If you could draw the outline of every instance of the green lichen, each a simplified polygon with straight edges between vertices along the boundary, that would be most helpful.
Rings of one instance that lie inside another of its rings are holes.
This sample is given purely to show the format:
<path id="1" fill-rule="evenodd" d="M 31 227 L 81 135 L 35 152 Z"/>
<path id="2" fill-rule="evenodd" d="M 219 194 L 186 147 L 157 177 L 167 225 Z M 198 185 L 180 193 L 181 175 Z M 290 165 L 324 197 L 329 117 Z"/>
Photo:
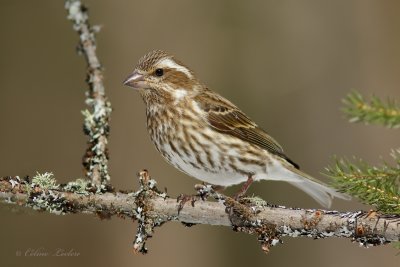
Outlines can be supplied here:
<path id="1" fill-rule="evenodd" d="M 250 204 L 254 205 L 258 207 L 266 206 L 269 204 L 266 201 L 257 196 L 254 195 L 250 197 L 244 197 L 240 199 L 240 201 L 246 204 Z"/>
<path id="2" fill-rule="evenodd" d="M 45 210 L 55 214 L 61 214 L 65 213 L 66 209 L 66 201 L 64 197 L 58 192 L 56 191 L 60 189 L 52 172 L 46 172 L 42 174 L 38 173 L 33 177 L 30 185 L 27 189 L 29 196 L 28 205 L 37 210 Z"/>
<path id="3" fill-rule="evenodd" d="M 66 191 L 73 192 L 79 194 L 87 195 L 91 194 L 87 191 L 88 184 L 89 186 L 90 181 L 85 179 L 77 179 L 77 180 L 69 182 L 64 188 Z"/>
<path id="4" fill-rule="evenodd" d="M 33 188 L 36 186 L 40 187 L 43 190 L 58 189 L 59 187 L 59 185 L 57 185 L 53 173 L 49 172 L 45 172 L 44 174 L 40 174 L 38 171 L 37 173 L 32 179 L 31 187 Z"/>
<path id="5" fill-rule="evenodd" d="M 64 214 L 67 210 L 66 204 L 67 202 L 63 196 L 51 190 L 50 190 L 46 192 L 42 192 L 41 194 L 33 196 L 30 200 L 30 203 L 33 208 L 37 210 L 45 210 L 51 213 L 59 215 Z"/>

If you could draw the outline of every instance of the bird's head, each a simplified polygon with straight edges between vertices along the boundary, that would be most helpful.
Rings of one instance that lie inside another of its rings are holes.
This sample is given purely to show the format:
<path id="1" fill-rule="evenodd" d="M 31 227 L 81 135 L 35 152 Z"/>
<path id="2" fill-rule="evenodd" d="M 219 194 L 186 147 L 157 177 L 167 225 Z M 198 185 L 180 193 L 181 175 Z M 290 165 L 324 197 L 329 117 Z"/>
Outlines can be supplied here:
<path id="1" fill-rule="evenodd" d="M 201 85 L 195 77 L 193 72 L 170 54 L 160 50 L 155 50 L 148 53 L 140 59 L 134 71 L 125 79 L 124 84 L 138 90 L 145 95 L 156 93 L 159 97 L 161 95 L 175 98 L 177 97 L 181 97 L 195 93 L 202 89 Z"/>

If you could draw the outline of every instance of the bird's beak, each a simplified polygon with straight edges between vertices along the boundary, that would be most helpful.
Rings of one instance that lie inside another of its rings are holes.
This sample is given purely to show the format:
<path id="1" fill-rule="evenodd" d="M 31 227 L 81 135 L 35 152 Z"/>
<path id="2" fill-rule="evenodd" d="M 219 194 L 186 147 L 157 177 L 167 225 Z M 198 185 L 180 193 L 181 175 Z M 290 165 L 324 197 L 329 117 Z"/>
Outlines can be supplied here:
<path id="1" fill-rule="evenodd" d="M 142 89 L 146 87 L 146 83 L 144 79 L 144 75 L 139 73 L 136 69 L 135 71 L 126 78 L 123 83 L 125 85 L 131 87 L 135 89 Z"/>

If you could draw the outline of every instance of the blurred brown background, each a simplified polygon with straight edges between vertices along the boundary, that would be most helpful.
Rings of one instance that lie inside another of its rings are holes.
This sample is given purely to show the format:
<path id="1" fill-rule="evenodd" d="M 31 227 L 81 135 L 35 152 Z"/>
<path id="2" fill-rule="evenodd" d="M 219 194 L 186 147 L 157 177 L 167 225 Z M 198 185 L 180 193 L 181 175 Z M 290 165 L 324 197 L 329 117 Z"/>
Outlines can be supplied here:
<path id="1" fill-rule="evenodd" d="M 390 162 L 389 151 L 398 145 L 398 131 L 376 126 L 349 124 L 340 112 L 341 100 L 353 87 L 366 95 L 374 93 L 383 98 L 390 96 L 400 98 L 400 32 L 400 1 L 281 1 L 121 1 L 85 0 L 89 7 L 91 24 L 103 25 L 101 32 L 97 37 L 99 57 L 105 68 L 106 89 L 113 106 L 110 143 L 112 184 L 118 189 L 132 189 L 137 187 L 135 173 L 142 168 L 148 168 L 161 187 L 167 187 L 170 195 L 193 192 L 193 186 L 197 181 L 179 172 L 163 161 L 151 144 L 145 128 L 144 106 L 138 94 L 120 84 L 143 54 L 155 48 L 169 51 L 193 68 L 202 81 L 237 104 L 282 144 L 286 152 L 310 174 L 325 179 L 320 173 L 332 160 L 333 155 L 348 156 L 357 155 L 376 165 L 382 157 Z M 132 255 L 131 246 L 137 224 L 116 218 L 104 222 L 90 215 L 58 216 L 28 211 L 12 212 L 12 207 L 0 204 L 0 260 L 2 266 L 42 265 L 139 266 L 241 266 L 245 265 L 258 266 L 394 266 L 399 263 L 398 251 L 389 246 L 365 249 L 344 239 L 315 240 L 284 238 L 285 243 L 273 248 L 268 257 L 263 254 L 255 237 L 233 232 L 227 228 L 198 225 L 188 229 L 177 223 L 169 223 L 156 231 L 155 237 L 149 241 L 150 255 Z M 81 158 L 85 147 L 80 110 L 84 109 L 85 63 L 75 52 L 78 37 L 67 18 L 62 1 L 46 0 L 38 1 L 0 0 L 0 149 L 0 175 L 33 175 L 38 172 L 53 171 L 60 183 L 82 176 Z M 251 193 L 257 194 L 273 203 L 302 207 L 317 207 L 316 203 L 303 193 L 284 183 L 262 182 L 251 188 Z M 53 251 L 59 248 L 76 250 L 80 257 L 16 257 L 17 250 L 24 254 L 28 248 Z M 356 201 L 346 202 L 335 200 L 333 208 L 341 210 L 369 209 Z"/>

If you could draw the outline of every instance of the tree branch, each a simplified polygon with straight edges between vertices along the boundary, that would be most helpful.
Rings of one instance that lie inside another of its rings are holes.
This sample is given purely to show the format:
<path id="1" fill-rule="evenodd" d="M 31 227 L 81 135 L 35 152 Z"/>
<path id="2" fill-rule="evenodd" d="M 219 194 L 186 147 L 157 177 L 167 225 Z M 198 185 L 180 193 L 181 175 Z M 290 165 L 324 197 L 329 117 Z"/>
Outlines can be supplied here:
<path id="1" fill-rule="evenodd" d="M 77 213 L 91 213 L 96 214 L 101 218 L 108 218 L 114 215 L 136 219 L 139 223 L 134 245 L 134 252 L 147 252 L 145 245 L 146 240 L 152 236 L 155 228 L 169 221 L 179 221 L 188 226 L 195 224 L 203 224 L 227 226 L 234 230 L 256 235 L 266 253 L 271 246 L 280 243 L 281 236 L 289 236 L 293 237 L 304 236 L 316 239 L 332 237 L 346 237 L 364 246 L 379 245 L 400 240 L 400 215 L 384 215 L 374 211 L 343 212 L 311 209 L 295 209 L 278 206 L 273 206 L 258 198 L 245 198 L 238 202 L 229 197 L 224 196 L 213 191 L 210 186 L 197 186 L 198 196 L 203 197 L 207 195 L 213 196 L 219 202 L 205 201 L 197 201 L 194 206 L 187 204 L 179 213 L 177 200 L 170 198 L 164 193 L 157 190 L 155 180 L 150 179 L 147 171 L 139 172 L 140 188 L 135 192 L 116 192 L 111 188 L 104 187 L 100 190 L 96 187 L 92 187 L 91 183 L 81 180 L 58 186 L 51 174 L 37 175 L 30 181 L 16 177 L 6 177 L 0 178 L 0 201 L 17 204 L 39 210 L 45 210 L 56 214 Z"/>
<path id="2" fill-rule="evenodd" d="M 65 7 L 68 12 L 68 17 L 73 23 L 73 28 L 79 35 L 79 39 L 78 52 L 83 54 L 88 66 L 87 77 L 87 81 L 89 88 L 86 94 L 86 104 L 90 107 L 90 111 L 86 109 L 82 112 L 84 116 L 84 132 L 89 138 L 87 150 L 83 158 L 83 164 L 85 168 L 87 178 L 92 180 L 93 184 L 99 186 L 110 181 L 110 177 L 108 171 L 108 163 L 107 138 L 109 134 L 109 124 L 111 112 L 111 105 L 105 94 L 105 88 L 103 82 L 102 68 L 99 60 L 96 54 L 96 49 L 95 34 L 99 27 L 91 27 L 88 20 L 88 12 L 86 7 L 78 0 L 65 0 Z"/>

